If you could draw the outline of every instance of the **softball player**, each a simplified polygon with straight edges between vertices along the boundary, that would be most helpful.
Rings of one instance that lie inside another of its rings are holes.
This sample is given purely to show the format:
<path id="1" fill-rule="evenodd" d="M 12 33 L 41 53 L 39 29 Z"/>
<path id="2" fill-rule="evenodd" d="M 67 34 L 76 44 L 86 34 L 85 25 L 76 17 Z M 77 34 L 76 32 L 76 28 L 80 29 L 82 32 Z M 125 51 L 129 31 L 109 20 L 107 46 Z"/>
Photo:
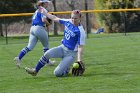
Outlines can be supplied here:
<path id="1" fill-rule="evenodd" d="M 83 27 L 80 22 L 81 22 L 81 14 L 79 10 L 73 10 L 71 14 L 71 19 L 61 19 L 57 17 L 46 12 L 45 11 L 44 9 L 40 8 L 40 12 L 44 14 L 49 18 L 53 20 L 55 22 L 57 22 L 63 25 L 64 25 L 64 37 L 62 41 L 62 44 L 59 46 L 52 48 L 45 52 L 43 56 L 42 56 L 38 62 L 38 63 L 35 68 L 30 68 L 26 67 L 26 72 L 27 72 L 33 76 L 36 76 L 40 69 L 46 64 L 48 59 L 51 58 L 62 58 L 62 59 L 59 64 L 55 69 L 54 71 L 54 75 L 58 77 L 64 76 L 68 74 L 70 66 L 73 64 L 77 54 L 77 61 L 79 61 L 80 63 L 81 59 L 83 50 L 83 46 L 85 45 L 85 39 L 86 35 L 84 30 Z"/>
<path id="2" fill-rule="evenodd" d="M 21 60 L 29 51 L 33 50 L 33 49 L 37 43 L 38 40 L 40 40 L 44 48 L 44 50 L 43 48 L 44 53 L 49 49 L 48 40 L 48 34 L 45 29 L 44 26 L 45 28 L 45 24 L 49 24 L 47 20 L 45 15 L 40 13 L 39 10 L 40 9 L 37 9 L 34 14 L 32 18 L 32 25 L 30 29 L 30 31 L 29 42 L 27 46 L 21 50 L 17 58 L 16 56 L 14 59 L 16 62 L 16 64 L 19 68 L 20 66 Z M 47 8 L 48 6 L 49 1 L 47 0 L 41 0 L 37 2 L 37 7 L 41 7 L 40 6 L 44 9 L 45 9 L 45 12 L 49 12 L 44 8 Z M 52 64 L 54 64 L 54 62 L 52 61 L 47 60 L 47 63 L 51 65 Z"/>

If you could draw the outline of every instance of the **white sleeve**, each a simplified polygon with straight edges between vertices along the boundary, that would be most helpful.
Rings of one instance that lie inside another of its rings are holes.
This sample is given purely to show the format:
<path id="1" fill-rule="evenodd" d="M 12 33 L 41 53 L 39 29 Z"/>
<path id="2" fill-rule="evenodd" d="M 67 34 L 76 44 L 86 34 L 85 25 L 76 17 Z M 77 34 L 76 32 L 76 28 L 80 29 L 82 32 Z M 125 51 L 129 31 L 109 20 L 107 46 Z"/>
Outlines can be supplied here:
<path id="1" fill-rule="evenodd" d="M 72 21 L 70 19 L 66 19 L 62 18 L 61 20 L 68 21 Z"/>
<path id="2" fill-rule="evenodd" d="M 81 33 L 80 36 L 80 45 L 85 45 L 86 34 L 84 29 L 83 26 L 79 26 L 80 32 Z"/>

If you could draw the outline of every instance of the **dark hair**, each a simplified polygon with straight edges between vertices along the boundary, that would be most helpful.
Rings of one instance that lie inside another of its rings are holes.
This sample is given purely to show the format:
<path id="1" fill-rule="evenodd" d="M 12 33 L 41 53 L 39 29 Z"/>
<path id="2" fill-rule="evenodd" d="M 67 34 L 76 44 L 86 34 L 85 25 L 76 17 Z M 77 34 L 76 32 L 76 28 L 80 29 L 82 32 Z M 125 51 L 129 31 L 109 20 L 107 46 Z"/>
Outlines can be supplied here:
<path id="1" fill-rule="evenodd" d="M 45 4 L 42 2 L 38 1 L 36 4 L 36 6 L 43 6 Z"/>
<path id="2" fill-rule="evenodd" d="M 79 15 L 81 18 L 81 14 L 80 10 L 73 10 L 72 13 L 75 14 Z"/>

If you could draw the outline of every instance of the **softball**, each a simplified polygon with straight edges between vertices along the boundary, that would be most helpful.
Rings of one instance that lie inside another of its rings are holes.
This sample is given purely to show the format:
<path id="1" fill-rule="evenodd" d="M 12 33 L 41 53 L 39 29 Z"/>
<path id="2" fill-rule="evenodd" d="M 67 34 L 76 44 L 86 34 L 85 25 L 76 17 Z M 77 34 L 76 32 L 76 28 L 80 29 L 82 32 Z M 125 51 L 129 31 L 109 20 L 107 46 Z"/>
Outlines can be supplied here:
<path id="1" fill-rule="evenodd" d="M 73 68 L 78 68 L 79 66 L 79 64 L 78 63 L 74 63 L 73 66 Z"/>

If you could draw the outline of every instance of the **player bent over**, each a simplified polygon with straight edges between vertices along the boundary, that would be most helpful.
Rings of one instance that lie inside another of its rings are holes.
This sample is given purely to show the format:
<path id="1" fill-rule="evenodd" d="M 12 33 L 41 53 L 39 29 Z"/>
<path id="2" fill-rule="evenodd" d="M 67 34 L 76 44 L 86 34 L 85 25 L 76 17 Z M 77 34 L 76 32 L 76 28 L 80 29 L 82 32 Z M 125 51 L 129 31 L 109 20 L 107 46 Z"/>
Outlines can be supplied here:
<path id="1" fill-rule="evenodd" d="M 44 9 L 40 8 L 40 12 L 44 14 L 49 18 L 53 20 L 55 22 L 57 22 L 63 25 L 64 25 L 64 37 L 62 41 L 62 44 L 59 46 L 52 48 L 45 52 L 43 56 L 39 59 L 38 63 L 35 68 L 30 68 L 26 67 L 26 72 L 27 72 L 33 76 L 36 76 L 40 69 L 46 64 L 48 59 L 51 58 L 62 58 L 62 59 L 59 64 L 55 69 L 54 71 L 54 75 L 58 77 L 64 76 L 68 74 L 70 66 L 72 65 L 77 55 L 77 61 L 80 62 L 81 62 L 82 55 L 83 49 L 84 44 L 85 46 L 85 41 L 86 35 L 84 30 L 83 27 L 80 22 L 81 22 L 81 12 L 78 10 L 73 10 L 71 14 L 71 18 L 69 19 L 61 19 L 57 17 L 46 12 L 45 11 Z"/>
<path id="2" fill-rule="evenodd" d="M 16 56 L 14 59 L 16 61 L 16 65 L 20 68 L 21 59 L 30 51 L 33 50 L 33 49 L 37 43 L 38 40 L 40 40 L 44 48 L 44 50 L 43 48 L 44 53 L 49 49 L 48 40 L 48 33 L 46 31 L 44 27 L 45 27 L 45 24 L 49 25 L 48 21 L 47 20 L 45 15 L 39 12 L 39 9 L 37 9 L 34 14 L 32 18 L 32 25 L 30 29 L 30 31 L 29 42 L 27 46 L 21 50 L 17 58 Z M 40 6 L 47 11 L 44 12 L 49 12 L 44 8 L 47 8 L 50 1 L 46 0 L 39 0 L 37 3 L 37 7 L 41 7 Z M 46 61 L 46 62 L 51 65 L 55 64 L 54 63 L 54 62 L 49 60 L 48 58 Z"/>

